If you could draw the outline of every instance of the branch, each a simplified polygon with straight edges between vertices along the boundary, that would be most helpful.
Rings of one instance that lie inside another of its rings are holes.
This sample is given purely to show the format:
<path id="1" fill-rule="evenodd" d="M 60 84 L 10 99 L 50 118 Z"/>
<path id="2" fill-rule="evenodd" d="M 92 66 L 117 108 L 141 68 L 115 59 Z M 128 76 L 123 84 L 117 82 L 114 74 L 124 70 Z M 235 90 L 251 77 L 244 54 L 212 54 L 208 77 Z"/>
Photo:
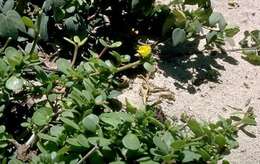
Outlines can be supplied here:
<path id="1" fill-rule="evenodd" d="M 133 68 L 141 64 L 141 62 L 139 59 L 138 61 L 131 63 L 128 64 L 118 68 L 117 71 L 118 72 L 120 72 L 128 69 Z"/>
<path id="2" fill-rule="evenodd" d="M 4 52 L 4 50 L 5 50 L 12 39 L 13 38 L 9 37 L 2 48 L 0 49 L 0 53 Z"/>
<path id="3" fill-rule="evenodd" d="M 77 58 L 79 47 L 79 46 L 75 44 L 74 49 L 73 58 L 71 64 L 72 67 L 75 63 Z"/>
<path id="4" fill-rule="evenodd" d="M 108 47 L 104 47 L 104 48 L 98 56 L 98 58 L 100 58 L 105 54 L 108 49 Z"/>
<path id="5" fill-rule="evenodd" d="M 76 164 L 81 164 L 82 163 L 93 153 L 98 149 L 98 147 L 96 144 L 84 157 Z"/>
<path id="6" fill-rule="evenodd" d="M 32 146 L 35 142 L 37 137 L 35 133 L 33 131 L 33 134 L 31 136 L 25 144 L 25 145 L 30 146 Z"/>

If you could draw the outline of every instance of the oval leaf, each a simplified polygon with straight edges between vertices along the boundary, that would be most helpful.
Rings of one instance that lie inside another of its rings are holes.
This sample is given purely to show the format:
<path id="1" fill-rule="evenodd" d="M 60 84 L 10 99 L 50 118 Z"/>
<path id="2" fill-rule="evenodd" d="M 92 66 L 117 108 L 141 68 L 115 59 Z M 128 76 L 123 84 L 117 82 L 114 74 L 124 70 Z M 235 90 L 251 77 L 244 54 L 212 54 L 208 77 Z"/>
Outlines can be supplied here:
<path id="1" fill-rule="evenodd" d="M 5 55 L 9 64 L 14 67 L 21 64 L 23 59 L 23 57 L 21 53 L 14 48 L 12 47 L 7 47 L 5 51 Z"/>
<path id="2" fill-rule="evenodd" d="M 69 61 L 65 59 L 61 58 L 56 61 L 56 62 L 58 70 L 64 73 L 65 74 L 69 74 L 69 70 L 71 69 L 71 65 Z"/>
<path id="3" fill-rule="evenodd" d="M 128 149 L 133 150 L 138 150 L 140 147 L 140 142 L 137 136 L 133 134 L 128 134 L 123 138 L 122 142 L 124 146 Z"/>
<path id="4" fill-rule="evenodd" d="M 97 127 L 98 125 L 99 119 L 96 115 L 92 114 L 89 115 L 82 120 L 83 125 L 85 129 L 92 132 L 96 132 Z"/>
<path id="5" fill-rule="evenodd" d="M 186 40 L 186 31 L 185 33 L 184 29 L 176 28 L 172 33 L 172 38 L 173 46 L 176 46 L 182 43 Z"/>
<path id="6" fill-rule="evenodd" d="M 13 76 L 11 77 L 7 80 L 5 85 L 7 89 L 11 90 L 15 92 L 20 91 L 23 87 L 23 80 L 19 78 L 15 77 L 17 76 Z"/>
<path id="7" fill-rule="evenodd" d="M 77 125 L 79 124 L 77 124 L 73 121 L 67 118 L 63 118 L 65 117 L 61 118 L 60 118 L 62 122 L 71 127 L 77 130 L 78 130 L 81 128 Z"/>
<path id="8" fill-rule="evenodd" d="M 48 124 L 48 123 L 51 119 L 51 117 L 53 113 L 52 109 L 46 107 L 42 107 L 42 108 L 36 110 L 33 115 L 32 118 L 33 123 L 34 123 L 39 126 L 43 126 L 47 124 Z"/>
<path id="9" fill-rule="evenodd" d="M 147 62 L 146 61 L 143 65 L 145 69 L 149 72 L 154 72 L 155 70 L 155 66 Z"/>

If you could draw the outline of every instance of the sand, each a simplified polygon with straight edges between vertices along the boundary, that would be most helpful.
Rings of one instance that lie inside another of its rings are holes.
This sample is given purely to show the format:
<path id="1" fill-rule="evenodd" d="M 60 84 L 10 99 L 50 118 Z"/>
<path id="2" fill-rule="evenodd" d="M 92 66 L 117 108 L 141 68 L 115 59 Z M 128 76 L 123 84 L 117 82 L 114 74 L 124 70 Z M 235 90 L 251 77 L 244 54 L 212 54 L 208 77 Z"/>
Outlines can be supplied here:
<path id="1" fill-rule="evenodd" d="M 206 62 L 219 73 L 219 79 L 211 82 L 206 82 L 195 86 L 191 85 L 192 76 L 187 71 L 186 65 L 176 62 L 177 59 L 162 61 L 159 62 L 159 71 L 156 73 L 154 78 L 149 81 L 152 84 L 169 90 L 175 93 L 176 101 L 172 102 L 168 100 L 163 100 L 161 106 L 164 112 L 169 116 L 179 117 L 181 113 L 186 112 L 190 115 L 193 115 L 202 120 L 213 121 L 217 119 L 219 115 L 229 117 L 235 110 L 229 106 L 245 109 L 246 105 L 252 106 L 257 117 L 257 127 L 250 128 L 249 131 L 255 134 L 257 138 L 251 138 L 240 131 L 238 140 L 240 144 L 238 149 L 232 150 L 231 154 L 224 158 L 227 159 L 233 164 L 260 164 L 260 66 L 255 66 L 242 59 L 240 53 L 236 52 L 233 52 L 226 55 L 220 54 L 210 57 L 201 56 L 200 63 L 193 63 L 194 68 L 201 67 Z M 228 0 L 213 0 L 214 10 L 222 13 L 229 24 L 237 25 L 240 26 L 241 31 L 235 38 L 236 47 L 240 47 L 238 45 L 239 40 L 243 37 L 243 32 L 246 30 L 260 29 L 260 0 L 237 0 L 239 7 L 230 9 L 228 4 Z M 126 97 L 137 104 L 142 104 L 142 99 L 139 94 L 142 82 L 141 78 L 136 78 L 133 82 L 131 90 L 127 90 L 121 97 L 122 101 Z M 235 47 L 228 46 L 227 44 L 226 49 L 230 49 Z"/>

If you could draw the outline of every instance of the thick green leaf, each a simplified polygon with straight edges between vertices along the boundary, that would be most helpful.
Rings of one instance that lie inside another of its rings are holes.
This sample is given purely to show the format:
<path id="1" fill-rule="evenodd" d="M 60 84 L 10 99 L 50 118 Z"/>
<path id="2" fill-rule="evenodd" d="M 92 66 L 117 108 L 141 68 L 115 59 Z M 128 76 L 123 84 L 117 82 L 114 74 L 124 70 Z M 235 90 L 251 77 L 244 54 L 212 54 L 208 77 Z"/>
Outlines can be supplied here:
<path id="1" fill-rule="evenodd" d="M 26 32 L 26 29 L 21 17 L 20 16 L 17 12 L 13 10 L 8 10 L 10 11 L 7 11 L 6 15 L 2 14 L 0 14 L 0 25 L 1 23 L 0 30 L 0 36 L 4 37 L 8 37 L 17 38 L 18 36 L 18 30 L 22 32 Z"/>
<path id="2" fill-rule="evenodd" d="M 65 59 L 61 58 L 59 58 L 56 62 L 58 70 L 64 73 L 65 74 L 69 74 L 70 73 L 71 65 L 69 61 Z"/>
<path id="3" fill-rule="evenodd" d="M 185 163 L 188 162 L 194 162 L 199 160 L 201 156 L 201 155 L 198 154 L 191 151 L 185 150 L 184 152 L 183 150 L 184 157 L 185 158 L 181 161 Z"/>
<path id="4" fill-rule="evenodd" d="M 107 124 L 108 124 L 114 127 L 114 128 L 118 128 L 116 127 L 120 124 L 123 124 L 125 122 L 132 122 L 133 120 L 133 119 L 132 115 L 128 114 L 129 113 L 119 112 L 113 112 L 109 113 L 104 113 L 100 115 L 100 120 Z"/>
<path id="5" fill-rule="evenodd" d="M 185 42 L 186 38 L 186 31 L 185 33 L 184 29 L 177 28 L 173 30 L 172 34 L 172 38 L 173 46 L 176 46 L 180 44 Z"/>
<path id="6" fill-rule="evenodd" d="M 11 24 L 15 27 L 22 32 L 26 32 L 26 29 L 22 19 L 20 15 L 14 10 L 11 10 L 7 12 L 7 17 Z"/>
<path id="7" fill-rule="evenodd" d="M 61 118 L 60 118 L 62 122 L 71 127 L 77 130 L 81 129 L 80 128 L 79 125 L 74 122 L 74 121 L 64 117 L 63 117 Z"/>
<path id="8" fill-rule="evenodd" d="M 215 31 L 210 31 L 212 32 L 209 32 L 206 36 L 207 43 L 210 43 L 216 40 L 217 38 L 217 34 L 219 34 Z"/>
<path id="9" fill-rule="evenodd" d="M 2 76 L 2 77 L 6 75 L 9 69 L 7 63 L 2 59 L 0 59 L 0 76 Z"/>
<path id="10" fill-rule="evenodd" d="M 64 10 L 60 8 L 55 8 L 54 11 L 54 17 L 55 21 L 60 22 L 58 21 L 62 21 L 63 18 L 64 20 L 65 14 L 66 14 Z"/>
<path id="11" fill-rule="evenodd" d="M 86 101 L 83 97 L 82 99 L 82 95 L 81 91 L 75 88 L 73 88 L 71 94 L 68 96 L 74 101 L 81 107 L 86 103 Z"/>
<path id="12" fill-rule="evenodd" d="M 108 139 L 101 137 L 89 137 L 88 140 L 90 144 L 94 145 L 98 145 L 102 147 L 105 147 L 110 145 L 111 143 L 112 142 Z"/>
<path id="13" fill-rule="evenodd" d="M 155 70 L 155 66 L 147 62 L 146 61 L 143 65 L 145 69 L 149 72 L 154 72 Z"/>
<path id="14" fill-rule="evenodd" d="M 7 163 L 10 164 L 23 164 L 25 163 L 17 159 L 12 159 Z"/>
<path id="15" fill-rule="evenodd" d="M 127 164 L 125 162 L 121 161 L 115 161 L 113 162 L 108 163 L 110 164 Z"/>
<path id="16" fill-rule="evenodd" d="M 47 134 L 41 133 L 39 133 L 37 134 L 39 138 L 44 140 L 51 141 L 55 143 L 59 142 L 58 141 L 58 138 L 56 137 L 51 136 Z"/>
<path id="17" fill-rule="evenodd" d="M 33 21 L 28 17 L 24 16 L 22 18 L 23 22 L 25 25 L 26 26 L 29 28 L 32 28 L 34 24 L 33 25 Z"/>
<path id="18" fill-rule="evenodd" d="M 85 129 L 94 133 L 95 132 L 96 132 L 98 126 L 99 120 L 99 119 L 96 115 L 92 114 L 91 114 L 87 116 L 82 120 L 83 125 Z"/>
<path id="19" fill-rule="evenodd" d="M 153 138 L 153 142 L 159 149 L 162 153 L 167 154 L 169 152 L 169 148 L 166 143 L 162 140 L 161 136 L 154 136 Z"/>
<path id="20" fill-rule="evenodd" d="M 129 134 L 126 135 L 122 140 L 123 145 L 128 149 L 131 150 L 137 150 L 139 149 L 141 145 L 140 146 L 140 142 L 137 136 L 134 134 L 129 133 Z"/>
<path id="21" fill-rule="evenodd" d="M 150 160 L 146 160 L 148 161 L 141 161 L 140 164 L 160 164 L 160 163 Z"/>
<path id="22" fill-rule="evenodd" d="M 222 164 L 230 164 L 230 162 L 226 160 L 224 160 L 223 159 Z"/>
<path id="23" fill-rule="evenodd" d="M 42 107 L 42 108 L 37 109 L 34 113 L 32 117 L 32 119 L 33 123 L 34 123 L 39 126 L 43 126 L 47 124 L 48 124 L 51 119 L 53 113 L 52 109 L 46 107 Z"/>
<path id="24" fill-rule="evenodd" d="M 186 17 L 185 13 L 180 10 L 176 9 L 175 10 L 174 8 L 173 13 L 175 17 L 175 24 L 177 27 L 181 27 L 185 26 L 186 22 Z"/>
<path id="25" fill-rule="evenodd" d="M 234 37 L 239 31 L 240 33 L 240 31 L 239 27 L 235 26 L 236 27 L 228 27 L 223 31 L 225 31 L 225 35 L 228 37 Z"/>
<path id="26" fill-rule="evenodd" d="M 5 131 L 5 126 L 1 125 L 0 128 L 0 134 L 4 133 Z"/>
<path id="27" fill-rule="evenodd" d="M 190 121 L 189 119 L 187 126 L 188 124 L 188 126 L 191 130 L 196 136 L 202 136 L 203 134 L 203 133 L 202 129 L 200 125 L 195 119 L 191 119 Z"/>
<path id="28" fill-rule="evenodd" d="M 14 7 L 14 0 L 7 0 L 3 6 L 1 10 L 3 13 L 7 13 L 8 11 L 13 9 Z"/>
<path id="29" fill-rule="evenodd" d="M 244 117 L 241 122 L 246 125 L 251 125 L 256 126 L 256 124 L 257 124 L 255 119 L 253 118 L 248 117 Z"/>
<path id="30" fill-rule="evenodd" d="M 78 138 L 69 138 L 65 141 L 68 143 L 73 146 L 77 147 L 81 147 L 81 145 L 78 141 Z"/>
<path id="31" fill-rule="evenodd" d="M 72 16 L 64 20 L 64 23 L 67 30 L 71 32 L 75 32 L 78 31 L 79 27 L 79 22 L 76 16 Z"/>
<path id="32" fill-rule="evenodd" d="M 7 47 L 5 50 L 5 55 L 8 62 L 11 66 L 16 67 L 16 66 L 21 64 L 23 59 L 23 55 L 18 51 L 14 48 L 12 47 Z"/>
<path id="33" fill-rule="evenodd" d="M 1 14 L 0 15 L 0 25 L 1 23 L 0 30 L 0 36 L 3 37 L 8 37 L 12 36 L 13 37 L 17 37 L 17 34 L 16 29 L 15 29 L 11 27 L 10 27 L 9 31 L 8 28 L 7 19 L 5 15 Z"/>
<path id="34" fill-rule="evenodd" d="M 105 102 L 106 98 L 106 96 L 102 94 L 100 95 L 95 98 L 95 104 L 97 105 L 101 105 Z"/>
<path id="35" fill-rule="evenodd" d="M 131 113 L 136 113 L 138 109 L 139 108 L 135 106 L 133 102 L 132 102 L 126 98 L 126 110 Z"/>
<path id="36" fill-rule="evenodd" d="M 250 34 L 251 37 L 254 42 L 258 45 L 260 45 L 260 30 L 253 30 Z"/>
<path id="37" fill-rule="evenodd" d="M 165 131 L 162 135 L 154 136 L 153 141 L 154 144 L 159 148 L 162 153 L 167 154 L 168 154 L 171 149 L 172 141 L 173 143 L 173 138 L 171 134 L 172 133 L 166 132 Z"/>
<path id="38" fill-rule="evenodd" d="M 109 43 L 108 43 L 103 39 L 99 39 L 99 41 L 101 44 L 101 45 L 105 47 L 109 47 Z"/>
<path id="39" fill-rule="evenodd" d="M 220 30 L 224 30 L 227 24 L 222 14 L 217 12 L 214 12 L 210 15 L 209 20 L 209 24 L 212 26 L 216 26 L 218 23 Z"/>
<path id="40" fill-rule="evenodd" d="M 73 39 L 73 41 L 79 45 L 81 41 L 79 37 L 80 36 L 74 36 Z"/>
<path id="41" fill-rule="evenodd" d="M 38 17 L 42 17 L 37 19 L 37 24 L 39 24 L 39 26 L 40 26 L 38 30 L 39 30 L 40 38 L 41 39 L 45 41 L 49 40 L 48 39 L 48 26 L 49 16 L 46 16 L 44 13 L 42 14 Z"/>
<path id="42" fill-rule="evenodd" d="M 196 33 L 200 33 L 202 29 L 202 24 L 197 20 L 194 21 L 188 24 L 187 32 Z"/>
<path id="43" fill-rule="evenodd" d="M 206 161 L 208 161 L 211 157 L 210 153 L 208 152 L 211 150 L 204 149 L 200 148 L 202 149 L 198 149 L 198 153 L 200 154 L 202 159 Z"/>
<path id="44" fill-rule="evenodd" d="M 83 135 L 81 133 L 77 138 L 78 143 L 82 146 L 86 148 L 89 148 L 90 147 L 88 139 Z"/>
<path id="45" fill-rule="evenodd" d="M 110 99 L 115 98 L 119 97 L 118 96 L 122 94 L 121 92 L 116 90 L 112 90 L 109 94 L 108 98 Z"/>
<path id="46" fill-rule="evenodd" d="M 186 145 L 186 141 L 184 140 L 177 140 L 173 142 L 172 145 L 173 149 L 176 150 L 181 150 L 181 149 L 185 148 Z"/>
<path id="47" fill-rule="evenodd" d="M 121 123 L 123 122 L 120 120 L 115 120 L 114 118 L 106 117 L 102 117 L 101 120 L 107 124 L 108 124 L 116 128 L 117 128 L 117 126 Z"/>
<path id="48" fill-rule="evenodd" d="M 255 50 L 244 50 L 243 53 L 247 56 L 242 57 L 250 63 L 256 65 L 260 65 L 260 57 L 258 54 L 257 56 L 257 51 Z"/>
<path id="49" fill-rule="evenodd" d="M 50 128 L 50 133 L 52 136 L 59 137 L 63 134 L 63 132 L 65 129 L 63 126 L 57 125 Z"/>
<path id="50" fill-rule="evenodd" d="M 23 80 L 20 78 L 15 77 L 17 76 L 13 76 L 11 77 L 7 80 L 5 84 L 6 88 L 15 92 L 20 91 L 22 90 L 23 86 Z"/>
<path id="51" fill-rule="evenodd" d="M 132 9 L 137 8 L 135 7 L 139 4 L 140 0 L 132 0 L 132 1 L 131 5 Z"/>
<path id="52" fill-rule="evenodd" d="M 165 132 L 164 133 L 161 138 L 166 144 L 168 148 L 169 147 L 170 148 L 173 141 L 173 137 L 171 133 L 167 131 Z"/>
<path id="53" fill-rule="evenodd" d="M 215 140 L 216 144 L 217 144 L 221 147 L 224 147 L 226 143 L 226 140 L 224 136 L 220 134 L 215 136 Z"/>
<path id="54" fill-rule="evenodd" d="M 122 44 L 122 42 L 118 41 L 113 43 L 108 47 L 112 48 L 116 48 L 121 46 Z"/>

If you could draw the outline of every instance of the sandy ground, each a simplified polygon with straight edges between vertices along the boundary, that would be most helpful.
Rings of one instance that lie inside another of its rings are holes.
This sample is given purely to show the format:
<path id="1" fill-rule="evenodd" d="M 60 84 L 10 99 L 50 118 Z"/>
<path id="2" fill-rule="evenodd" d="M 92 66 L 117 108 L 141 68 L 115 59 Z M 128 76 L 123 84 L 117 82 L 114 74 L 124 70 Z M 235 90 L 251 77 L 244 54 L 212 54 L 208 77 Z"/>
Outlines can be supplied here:
<path id="1" fill-rule="evenodd" d="M 254 66 L 242 59 L 240 53 L 229 53 L 228 56 L 219 54 L 209 58 L 202 56 L 200 64 L 194 66 L 199 67 L 203 65 L 203 61 L 212 66 L 220 75 L 218 80 L 216 81 L 204 83 L 197 86 L 189 85 L 192 78 L 187 72 L 184 64 L 173 61 L 162 61 L 158 64 L 160 70 L 156 73 L 154 78 L 150 80 L 151 83 L 157 86 L 168 89 L 176 94 L 176 102 L 163 101 L 161 105 L 164 112 L 169 116 L 180 116 L 181 113 L 185 112 L 198 118 L 204 120 L 212 121 L 217 119 L 219 115 L 224 116 L 230 116 L 231 113 L 236 112 L 236 111 L 228 106 L 243 108 L 250 102 L 249 106 L 253 106 L 257 119 L 258 126 L 248 129 L 256 135 L 256 138 L 251 138 L 241 132 L 238 139 L 240 144 L 239 148 L 232 151 L 230 155 L 226 157 L 232 164 L 260 164 L 260 67 Z M 231 9 L 228 5 L 228 0 L 213 0 L 213 5 L 216 11 L 221 12 L 229 23 L 240 26 L 241 31 L 235 38 L 237 47 L 238 47 L 237 43 L 243 36 L 243 32 L 246 30 L 260 29 L 260 0 L 236 0 L 239 5 L 239 7 Z M 133 86 L 131 90 L 126 91 L 121 97 L 122 101 L 126 97 L 135 103 L 140 104 L 142 100 L 139 94 L 142 80 L 138 79 L 133 80 Z M 231 48 L 227 45 L 227 49 Z"/>

